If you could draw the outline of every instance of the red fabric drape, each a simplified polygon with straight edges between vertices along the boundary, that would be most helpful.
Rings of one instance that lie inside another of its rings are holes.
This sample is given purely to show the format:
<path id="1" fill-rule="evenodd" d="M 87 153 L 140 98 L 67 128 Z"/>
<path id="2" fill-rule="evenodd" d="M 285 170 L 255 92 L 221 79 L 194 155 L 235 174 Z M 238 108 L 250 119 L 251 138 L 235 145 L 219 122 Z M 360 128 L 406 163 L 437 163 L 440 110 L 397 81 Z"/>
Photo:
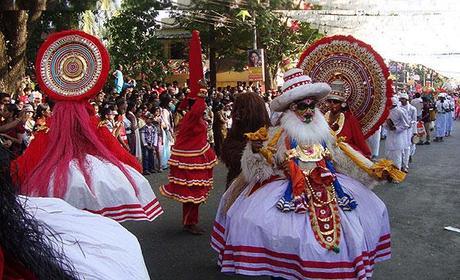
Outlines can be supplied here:
<path id="1" fill-rule="evenodd" d="M 345 143 L 346 142 L 355 149 L 359 151 L 367 157 L 371 157 L 371 152 L 369 147 L 364 136 L 360 125 L 357 119 L 353 115 L 350 111 L 344 113 L 345 117 L 345 121 L 342 129 L 338 135 L 338 137 L 346 137 Z"/>
<path id="2" fill-rule="evenodd" d="M 36 280 L 37 278 L 21 264 L 15 260 L 11 258 L 8 254 L 4 253 L 2 248 L 0 246 L 0 279 L 7 280 Z"/>

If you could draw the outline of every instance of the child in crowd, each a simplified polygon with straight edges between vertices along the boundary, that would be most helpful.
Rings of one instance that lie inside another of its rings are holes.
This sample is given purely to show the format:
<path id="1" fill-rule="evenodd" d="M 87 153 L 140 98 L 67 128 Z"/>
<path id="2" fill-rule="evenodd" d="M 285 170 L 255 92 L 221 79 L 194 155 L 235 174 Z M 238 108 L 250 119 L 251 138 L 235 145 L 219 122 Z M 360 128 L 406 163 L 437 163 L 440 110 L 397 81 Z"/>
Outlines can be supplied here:
<path id="1" fill-rule="evenodd" d="M 106 108 L 102 108 L 100 114 L 100 120 L 101 120 L 99 125 L 105 125 L 112 134 L 113 135 L 116 137 L 116 126 L 115 117 L 117 113 L 116 111 L 110 110 L 112 109 L 108 107 Z"/>
<path id="2" fill-rule="evenodd" d="M 40 104 L 36 107 L 35 120 L 35 124 L 34 131 L 39 131 L 45 129 L 46 129 L 48 120 L 51 116 L 52 113 L 49 105 L 47 104 Z"/>
<path id="3" fill-rule="evenodd" d="M 158 140 L 156 144 L 156 146 L 154 146 L 154 171 L 158 173 L 161 173 L 161 165 L 160 148 L 163 144 L 163 137 L 162 131 L 166 126 L 163 122 L 160 109 L 158 106 L 154 106 L 152 109 L 153 120 L 152 124 L 155 126 Z"/>
<path id="4" fill-rule="evenodd" d="M 154 168 L 155 162 L 155 149 L 158 145 L 158 133 L 157 128 L 153 125 L 154 117 L 152 114 L 148 113 L 145 116 L 145 125 L 140 129 L 141 134 L 142 146 L 143 170 L 143 175 L 149 175 L 150 172 L 155 173 L 158 171 Z"/>
<path id="5" fill-rule="evenodd" d="M 145 114 L 144 109 L 145 108 L 139 107 L 138 107 L 135 112 L 135 115 L 137 119 L 138 123 L 138 129 L 140 130 L 145 126 L 146 122 L 147 115 Z"/>
<path id="6" fill-rule="evenodd" d="M 93 102 L 91 104 L 94 110 L 96 116 L 100 118 L 101 116 L 99 111 L 100 111 L 99 105 L 97 103 Z"/>
<path id="7" fill-rule="evenodd" d="M 35 122 L 33 118 L 34 116 L 34 111 L 33 106 L 29 104 L 25 104 L 22 110 L 24 112 L 26 120 L 24 124 L 24 129 L 25 131 L 23 141 L 24 148 L 25 148 L 29 145 L 33 138 L 33 133 L 35 125 Z"/>

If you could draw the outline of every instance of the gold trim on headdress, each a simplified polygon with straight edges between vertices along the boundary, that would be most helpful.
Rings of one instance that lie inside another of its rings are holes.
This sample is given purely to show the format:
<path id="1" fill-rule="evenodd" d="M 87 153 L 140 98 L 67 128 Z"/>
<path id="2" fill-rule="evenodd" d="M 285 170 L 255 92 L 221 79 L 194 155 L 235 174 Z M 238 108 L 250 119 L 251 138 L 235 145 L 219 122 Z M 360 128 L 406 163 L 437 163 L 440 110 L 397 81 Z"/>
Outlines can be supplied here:
<path id="1" fill-rule="evenodd" d="M 349 96 L 349 95 L 346 91 L 345 87 L 345 83 L 343 80 L 337 79 L 333 81 L 330 84 L 332 90 L 330 94 L 325 98 L 328 100 L 337 100 L 342 102 L 346 102 Z"/>

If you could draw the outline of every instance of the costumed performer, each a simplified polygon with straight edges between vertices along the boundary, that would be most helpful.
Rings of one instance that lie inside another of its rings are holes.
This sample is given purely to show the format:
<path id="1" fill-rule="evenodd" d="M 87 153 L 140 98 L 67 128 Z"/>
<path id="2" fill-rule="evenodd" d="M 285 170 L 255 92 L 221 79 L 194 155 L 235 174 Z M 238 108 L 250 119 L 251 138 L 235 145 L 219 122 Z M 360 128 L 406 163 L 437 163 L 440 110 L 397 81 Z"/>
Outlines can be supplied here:
<path id="1" fill-rule="evenodd" d="M 244 149 L 247 143 L 245 133 L 255 132 L 261 127 L 270 126 L 270 119 L 266 109 L 264 100 L 257 94 L 251 93 L 243 93 L 236 95 L 231 115 L 232 119 L 232 126 L 229 131 L 228 135 L 225 139 L 222 148 L 223 152 L 221 158 L 228 169 L 227 178 L 227 188 L 231 183 L 241 172 L 241 157 Z"/>
<path id="2" fill-rule="evenodd" d="M 99 121 L 88 100 L 100 91 L 106 80 L 109 69 L 109 59 L 107 51 L 98 39 L 81 31 L 63 31 L 49 36 L 39 50 L 36 62 L 37 78 L 41 89 L 56 103 L 47 126 L 31 143 L 27 150 L 11 166 L 13 178 L 19 184 L 21 193 L 28 196 L 41 197 L 45 196 L 62 198 L 74 207 L 109 217 L 120 222 L 127 220 L 152 220 L 159 216 L 163 211 L 153 192 L 149 183 L 140 173 L 141 169 L 139 162 L 124 149 L 105 126 L 99 126 Z"/>
<path id="3" fill-rule="evenodd" d="M 378 136 L 375 135 L 387 118 L 391 105 L 390 99 L 393 94 L 392 82 L 389 78 L 389 71 L 382 57 L 369 45 L 351 36 L 334 35 L 317 40 L 302 53 L 298 66 L 316 82 L 324 82 L 331 85 L 333 92 L 326 98 L 326 102 L 322 102 L 317 105 L 323 112 L 327 112 L 325 116 L 337 141 L 339 148 L 361 169 L 357 173 L 364 171 L 376 179 L 388 179 L 398 182 L 404 180 L 406 174 L 397 169 L 390 160 L 384 159 L 374 162 L 370 160 L 372 154 L 365 140 L 373 135 L 379 141 Z M 353 177 L 359 175 L 347 174 Z"/>
<path id="4" fill-rule="evenodd" d="M 207 94 L 207 89 L 199 87 L 204 86 L 202 82 L 203 76 L 201 54 L 201 45 L 198 31 L 193 31 L 190 43 L 190 52 L 189 57 L 190 63 L 190 93 L 187 97 L 187 102 L 192 106 L 181 121 L 175 144 L 171 150 L 171 157 L 169 161 L 170 169 L 168 184 L 160 187 L 160 192 L 165 196 L 183 203 L 183 229 L 192 234 L 203 234 L 203 230 L 198 227 L 199 217 L 199 208 L 200 204 L 206 201 L 213 184 L 213 168 L 217 163 L 216 155 L 207 140 L 207 129 L 208 125 L 204 118 L 204 113 L 207 107 L 204 99 Z"/>
<path id="5" fill-rule="evenodd" d="M 358 180 L 366 180 L 367 173 L 362 172 L 359 178 L 348 177 L 350 169 L 358 169 L 336 145 L 324 116 L 315 105 L 332 90 L 327 83 L 315 83 L 299 69 L 294 68 L 284 74 L 283 93 L 272 101 L 271 110 L 283 113 L 279 127 L 270 128 L 267 135 L 264 127 L 255 134 L 247 134 L 250 141 L 242 154 L 242 173 L 233 183 L 222 198 L 216 218 L 210 244 L 219 254 L 218 262 L 222 272 L 257 276 L 266 275 L 288 279 L 369 279 L 372 275 L 375 263 L 389 259 L 391 254 L 389 220 L 385 205 L 376 195 Z M 264 147 L 260 148 L 259 141 L 266 141 Z"/>
<path id="6" fill-rule="evenodd" d="M 331 83 L 332 92 L 326 97 L 326 101 L 329 110 L 325 113 L 325 118 L 336 137 L 343 137 L 344 141 L 346 142 L 356 150 L 360 152 L 365 156 L 369 158 L 371 157 L 371 152 L 366 142 L 360 125 L 349 109 L 347 102 L 347 98 L 344 86 L 344 82 L 340 80 L 336 80 Z"/>
<path id="7" fill-rule="evenodd" d="M 460 118 L 460 100 L 459 93 L 456 93 L 453 98 L 454 98 L 455 110 L 454 116 L 454 120 L 458 120 L 456 119 Z"/>

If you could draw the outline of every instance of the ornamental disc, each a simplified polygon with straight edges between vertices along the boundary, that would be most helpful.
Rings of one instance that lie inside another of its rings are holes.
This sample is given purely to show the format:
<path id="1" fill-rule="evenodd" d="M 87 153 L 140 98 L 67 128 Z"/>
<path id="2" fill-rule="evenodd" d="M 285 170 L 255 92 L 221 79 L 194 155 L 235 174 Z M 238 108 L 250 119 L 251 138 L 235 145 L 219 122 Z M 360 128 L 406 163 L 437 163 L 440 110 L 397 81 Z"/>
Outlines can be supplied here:
<path id="1" fill-rule="evenodd" d="M 50 35 L 40 48 L 37 56 L 36 65 L 37 79 L 41 89 L 53 99 L 58 100 L 81 100 L 90 98 L 101 90 L 107 77 L 109 69 L 109 59 L 107 51 L 103 45 L 97 38 L 83 32 L 82 31 L 64 31 Z"/>
<path id="2" fill-rule="evenodd" d="M 337 36 L 325 37 L 315 42 L 306 50 L 302 54 L 297 67 L 303 69 L 306 75 L 310 76 L 313 82 L 325 82 L 330 84 L 335 80 L 340 78 L 344 83 L 345 96 L 348 96 L 347 103 L 352 112 L 360 123 L 365 137 L 367 138 L 373 134 L 387 118 L 391 104 L 391 98 L 393 95 L 393 91 L 388 69 L 381 56 L 368 45 L 361 41 L 351 36 L 347 36 L 335 35 Z M 319 106 L 324 113 L 327 110 L 324 102 Z"/>

